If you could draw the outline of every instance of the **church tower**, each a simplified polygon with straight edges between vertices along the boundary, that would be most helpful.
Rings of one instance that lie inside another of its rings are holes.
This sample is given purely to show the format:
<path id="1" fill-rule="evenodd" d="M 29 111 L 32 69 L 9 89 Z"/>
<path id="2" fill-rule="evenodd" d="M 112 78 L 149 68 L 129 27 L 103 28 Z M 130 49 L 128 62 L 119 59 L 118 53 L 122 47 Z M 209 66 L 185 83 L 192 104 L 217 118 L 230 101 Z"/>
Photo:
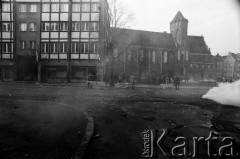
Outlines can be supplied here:
<path id="1" fill-rule="evenodd" d="M 188 21 L 187 19 L 183 17 L 182 13 L 179 10 L 176 15 L 172 21 L 170 23 L 170 31 L 173 36 L 175 43 L 176 44 L 178 48 L 184 49 L 186 47 L 187 33 L 188 25 Z"/>

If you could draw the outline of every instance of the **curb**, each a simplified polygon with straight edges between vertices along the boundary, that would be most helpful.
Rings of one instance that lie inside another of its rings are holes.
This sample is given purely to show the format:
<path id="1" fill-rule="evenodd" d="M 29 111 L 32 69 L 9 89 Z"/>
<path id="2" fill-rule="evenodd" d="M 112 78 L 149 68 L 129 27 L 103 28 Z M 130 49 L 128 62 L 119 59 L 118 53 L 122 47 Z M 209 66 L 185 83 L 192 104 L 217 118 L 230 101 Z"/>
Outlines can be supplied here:
<path id="1" fill-rule="evenodd" d="M 88 115 L 89 114 L 84 111 L 83 113 L 86 117 L 88 120 L 87 126 L 84 138 L 82 140 L 78 149 L 75 153 L 75 158 L 73 159 L 82 159 L 86 149 L 91 138 L 93 134 L 94 130 L 94 122 L 93 118 Z"/>

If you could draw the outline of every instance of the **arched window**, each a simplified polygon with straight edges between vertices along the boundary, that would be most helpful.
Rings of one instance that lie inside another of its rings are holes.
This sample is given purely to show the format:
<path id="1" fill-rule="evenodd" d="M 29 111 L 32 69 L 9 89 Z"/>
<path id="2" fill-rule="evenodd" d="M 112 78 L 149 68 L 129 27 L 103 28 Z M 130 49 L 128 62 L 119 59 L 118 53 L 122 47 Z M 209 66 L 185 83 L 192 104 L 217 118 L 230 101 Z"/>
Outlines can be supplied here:
<path id="1" fill-rule="evenodd" d="M 167 51 L 164 51 L 164 63 L 167 63 L 168 57 L 167 59 L 168 54 L 167 56 Z"/>

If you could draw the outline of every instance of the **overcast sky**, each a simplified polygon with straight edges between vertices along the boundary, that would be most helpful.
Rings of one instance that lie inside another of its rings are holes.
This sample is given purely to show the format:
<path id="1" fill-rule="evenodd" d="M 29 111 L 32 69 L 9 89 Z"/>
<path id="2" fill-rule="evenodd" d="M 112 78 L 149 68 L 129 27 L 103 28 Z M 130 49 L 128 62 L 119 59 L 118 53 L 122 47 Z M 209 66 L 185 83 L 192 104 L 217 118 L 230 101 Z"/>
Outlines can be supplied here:
<path id="1" fill-rule="evenodd" d="M 122 0 L 125 5 L 135 14 L 135 18 L 134 25 L 130 28 L 135 29 L 153 31 L 160 32 L 167 31 L 169 34 L 170 30 L 169 24 L 179 10 L 184 16 L 189 21 L 188 28 L 188 35 L 192 35 L 199 36 L 203 35 L 205 40 L 213 55 L 220 54 L 225 55 L 229 52 L 240 53 L 240 6 L 237 0 Z"/>

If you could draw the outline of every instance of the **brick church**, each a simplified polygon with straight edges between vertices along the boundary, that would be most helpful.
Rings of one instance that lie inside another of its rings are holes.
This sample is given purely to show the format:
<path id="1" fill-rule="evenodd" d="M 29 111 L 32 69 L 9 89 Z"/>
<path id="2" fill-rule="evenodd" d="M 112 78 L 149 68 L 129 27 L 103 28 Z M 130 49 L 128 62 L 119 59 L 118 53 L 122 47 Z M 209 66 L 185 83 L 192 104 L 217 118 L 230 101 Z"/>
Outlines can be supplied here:
<path id="1" fill-rule="evenodd" d="M 154 32 L 116 28 L 113 36 L 116 44 L 113 52 L 115 57 L 114 68 L 114 73 L 127 79 L 133 75 L 137 76 L 142 81 L 147 81 L 151 83 L 155 82 L 157 83 L 161 78 L 179 76 L 184 80 L 214 80 L 214 71 L 215 67 L 210 50 L 206 44 L 203 36 L 196 36 L 188 35 L 188 20 L 184 17 L 180 11 L 179 11 L 170 23 L 170 33 L 164 32 Z"/>

